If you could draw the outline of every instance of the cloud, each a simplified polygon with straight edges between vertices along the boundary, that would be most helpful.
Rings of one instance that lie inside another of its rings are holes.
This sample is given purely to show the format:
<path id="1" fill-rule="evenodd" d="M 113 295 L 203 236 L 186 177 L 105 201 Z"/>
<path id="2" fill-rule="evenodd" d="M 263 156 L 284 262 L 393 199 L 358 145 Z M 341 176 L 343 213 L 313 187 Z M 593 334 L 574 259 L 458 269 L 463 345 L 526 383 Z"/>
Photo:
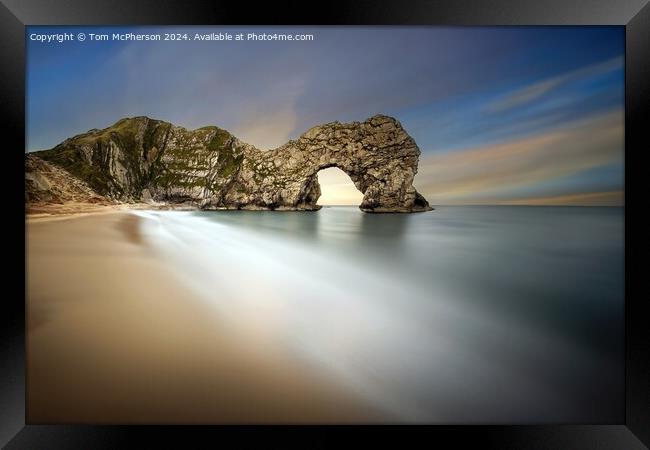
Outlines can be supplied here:
<path id="1" fill-rule="evenodd" d="M 263 117 L 256 115 L 245 121 L 240 123 L 234 128 L 231 131 L 241 140 L 263 150 L 276 148 L 286 143 L 290 138 L 291 131 L 295 128 L 297 121 L 297 116 L 293 108 L 286 107 L 281 110 Z"/>
<path id="2" fill-rule="evenodd" d="M 513 92 L 504 98 L 489 105 L 487 109 L 491 112 L 499 112 L 507 110 L 520 105 L 528 103 L 542 96 L 562 83 L 562 77 L 558 77 L 553 79 L 542 81 Z"/>
<path id="3" fill-rule="evenodd" d="M 469 148 L 423 158 L 415 182 L 421 192 L 434 204 L 500 202 L 516 199 L 522 188 L 545 182 L 552 186 L 552 180 L 609 164 L 623 161 L 624 137 L 624 117 L 621 109 L 571 123 L 559 128 L 528 137 L 498 144 Z"/>
<path id="4" fill-rule="evenodd" d="M 604 74 L 614 70 L 623 69 L 623 57 L 619 56 L 608 60 L 541 81 L 509 93 L 504 97 L 488 105 L 487 110 L 490 112 L 501 112 L 533 101 L 541 97 L 557 87 L 568 82 L 579 79 Z"/>

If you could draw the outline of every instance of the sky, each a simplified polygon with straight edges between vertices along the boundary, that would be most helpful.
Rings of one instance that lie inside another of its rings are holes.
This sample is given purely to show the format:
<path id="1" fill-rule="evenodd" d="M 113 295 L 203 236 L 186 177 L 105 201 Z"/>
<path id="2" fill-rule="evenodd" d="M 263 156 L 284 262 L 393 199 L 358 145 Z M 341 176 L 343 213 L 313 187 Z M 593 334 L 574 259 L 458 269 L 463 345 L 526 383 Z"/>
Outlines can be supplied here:
<path id="1" fill-rule="evenodd" d="M 122 118 L 144 115 L 189 128 L 217 125 L 261 149 L 272 149 L 321 123 L 359 121 L 380 113 L 397 118 L 422 151 L 414 186 L 433 204 L 623 205 L 624 201 L 624 27 L 164 27 L 27 27 L 27 151 L 51 148 L 67 138 L 91 129 L 108 127 Z M 187 33 L 189 41 L 86 41 L 43 42 L 30 39 L 30 35 L 66 32 L 91 34 L 136 33 Z M 333 168 L 319 172 L 323 204 L 360 204 L 361 196 L 345 173 Z M 313 34 L 311 41 L 195 41 L 194 33 L 258 33 Z"/>

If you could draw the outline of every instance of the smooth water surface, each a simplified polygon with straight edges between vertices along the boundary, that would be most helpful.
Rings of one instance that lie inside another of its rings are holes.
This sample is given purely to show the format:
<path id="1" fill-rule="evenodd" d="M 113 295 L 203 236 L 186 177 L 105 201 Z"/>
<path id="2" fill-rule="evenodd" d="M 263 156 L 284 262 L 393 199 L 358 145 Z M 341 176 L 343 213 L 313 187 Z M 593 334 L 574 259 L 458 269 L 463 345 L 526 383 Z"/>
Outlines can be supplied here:
<path id="1" fill-rule="evenodd" d="M 263 332 L 261 345 L 278 346 L 298 360 L 350 389 L 397 421 L 451 423 L 611 423 L 623 420 L 624 367 L 623 348 L 624 310 L 624 208 L 495 206 L 447 207 L 417 214 L 364 214 L 355 207 L 326 207 L 317 212 L 278 212 L 236 211 L 208 212 L 135 212 L 143 219 L 140 232 L 161 258 L 173 265 L 186 285 L 214 307 L 214 314 L 240 327 Z"/>

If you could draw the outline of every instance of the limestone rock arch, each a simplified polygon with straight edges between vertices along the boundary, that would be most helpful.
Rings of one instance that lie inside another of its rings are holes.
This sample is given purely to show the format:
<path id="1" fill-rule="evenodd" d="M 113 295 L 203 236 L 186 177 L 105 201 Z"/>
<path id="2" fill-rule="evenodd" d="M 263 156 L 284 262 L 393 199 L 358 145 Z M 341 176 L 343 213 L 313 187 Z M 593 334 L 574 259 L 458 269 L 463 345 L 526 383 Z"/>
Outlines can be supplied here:
<path id="1" fill-rule="evenodd" d="M 274 150 L 261 152 L 254 152 L 246 156 L 240 176 L 248 187 L 256 169 L 272 167 L 274 174 L 269 185 L 267 177 L 250 191 L 244 203 L 235 194 L 224 203 L 261 206 L 276 209 L 298 209 L 315 210 L 321 208 L 316 203 L 321 193 L 317 175 L 320 170 L 336 166 L 348 175 L 364 197 L 359 208 L 366 212 L 412 212 L 432 210 L 425 198 L 412 186 L 417 169 L 420 151 L 415 142 L 406 132 L 398 121 L 388 116 L 379 115 L 362 122 L 344 123 L 334 122 L 312 128 L 298 138 Z M 234 187 L 244 187 L 235 182 Z"/>

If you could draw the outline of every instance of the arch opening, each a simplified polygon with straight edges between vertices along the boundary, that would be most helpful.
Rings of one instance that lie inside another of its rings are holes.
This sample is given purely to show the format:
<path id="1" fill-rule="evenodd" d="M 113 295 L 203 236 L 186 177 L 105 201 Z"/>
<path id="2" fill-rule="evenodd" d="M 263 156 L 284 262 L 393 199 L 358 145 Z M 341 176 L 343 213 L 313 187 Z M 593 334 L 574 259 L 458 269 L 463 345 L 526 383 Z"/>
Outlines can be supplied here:
<path id="1" fill-rule="evenodd" d="M 357 188 L 349 175 L 337 167 L 330 167 L 319 170 L 317 173 L 321 194 L 317 201 L 317 205 L 324 206 L 358 206 L 362 203 L 363 195 Z"/>

